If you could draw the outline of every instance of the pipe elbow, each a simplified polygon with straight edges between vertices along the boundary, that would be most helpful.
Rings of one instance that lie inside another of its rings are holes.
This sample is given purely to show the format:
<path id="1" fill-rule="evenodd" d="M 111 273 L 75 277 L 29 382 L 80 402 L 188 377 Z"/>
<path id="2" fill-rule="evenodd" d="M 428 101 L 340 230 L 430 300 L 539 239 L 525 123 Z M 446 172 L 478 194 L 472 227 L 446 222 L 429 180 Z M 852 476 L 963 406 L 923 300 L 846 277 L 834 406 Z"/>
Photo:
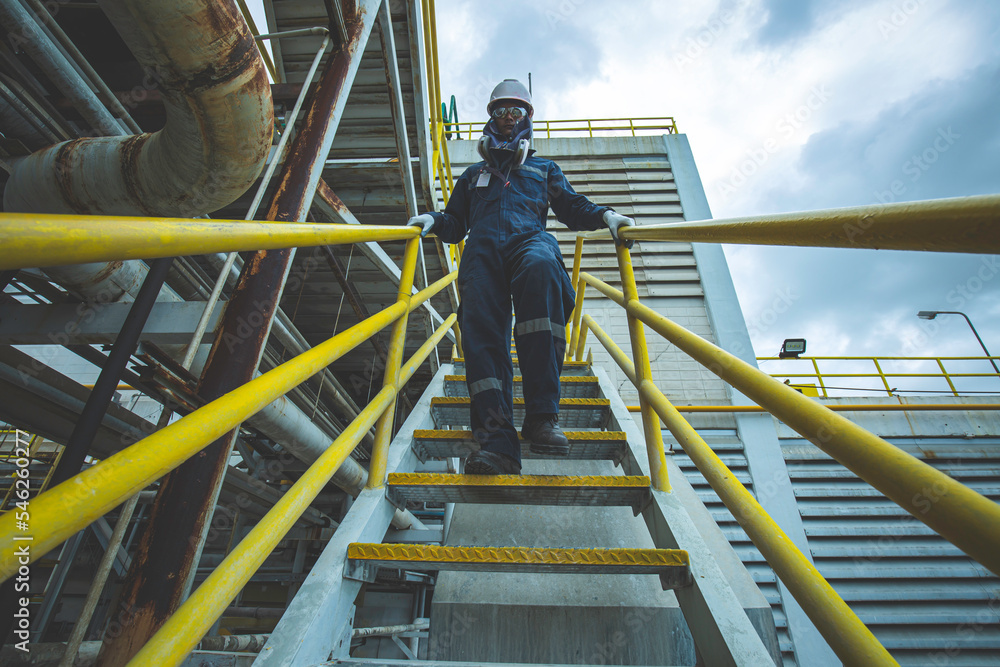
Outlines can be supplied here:
<path id="1" fill-rule="evenodd" d="M 166 125 L 157 132 L 137 135 L 78 139 L 50 146 L 18 162 L 4 192 L 5 210 L 34 212 L 198 217 L 235 201 L 253 184 L 265 164 L 273 136 L 273 106 L 266 72 L 250 30 L 232 0 L 101 0 L 100 5 L 146 72 L 151 84 L 161 89 L 166 108 Z"/>

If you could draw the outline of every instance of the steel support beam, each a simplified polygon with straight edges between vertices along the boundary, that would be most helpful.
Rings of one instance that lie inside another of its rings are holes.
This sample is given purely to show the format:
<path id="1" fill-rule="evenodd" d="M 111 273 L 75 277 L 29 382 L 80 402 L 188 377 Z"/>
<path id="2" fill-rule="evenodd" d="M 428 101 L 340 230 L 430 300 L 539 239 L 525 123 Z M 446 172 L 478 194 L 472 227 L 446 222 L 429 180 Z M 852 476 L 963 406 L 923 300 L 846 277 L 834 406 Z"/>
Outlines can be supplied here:
<path id="1" fill-rule="evenodd" d="M 407 0 L 409 37 L 416 127 L 419 155 L 430 156 L 430 120 L 428 102 L 429 96 L 429 84 L 426 73 L 427 64 L 424 43 L 422 4 L 420 0 Z M 429 159 L 424 159 L 420 161 L 421 185 L 421 192 L 426 209 L 431 211 L 435 210 L 436 198 L 432 190 L 432 173 Z"/>
<path id="2" fill-rule="evenodd" d="M 118 638 L 106 640 L 101 655 L 102 665 L 121 665 L 130 660 L 183 601 L 192 584 L 206 532 L 236 433 L 236 427 L 165 477 L 146 532 L 138 548 L 135 561 L 143 564 L 140 570 L 131 572 L 121 599 L 136 612 L 132 622 Z M 356 17 L 347 21 L 349 39 L 331 54 L 298 134 L 282 167 L 275 194 L 267 214 L 266 220 L 304 222 L 320 179 L 322 167 L 331 146 L 376 16 L 378 3 L 370 0 L 361 3 Z M 294 253 L 290 250 L 258 251 L 245 262 L 239 283 L 228 305 L 202 378 L 200 394 L 210 401 L 249 381 L 257 370 Z M 249 317 L 259 322 L 247 335 Z"/>
<path id="3" fill-rule="evenodd" d="M 131 303 L 113 303 L 92 307 L 81 304 L 38 304 L 4 305 L 4 317 L 0 321 L 0 344 L 21 345 L 53 344 L 70 345 L 110 344 L 116 340 L 131 307 Z M 154 304 L 139 338 L 140 342 L 151 342 L 159 345 L 188 343 L 207 302 L 201 301 L 159 302 Z M 224 307 L 219 303 L 213 312 L 203 343 L 211 343 Z"/>
<path id="4" fill-rule="evenodd" d="M 325 182 L 321 180 L 317 192 L 318 197 L 315 203 L 315 210 L 325 221 L 337 223 L 360 225 L 360 222 Z M 354 245 L 387 277 L 398 287 L 401 273 L 399 268 L 382 248 L 376 242 L 356 243 Z M 428 299 L 421 307 L 427 310 L 435 327 L 443 323 L 444 319 L 433 307 Z M 455 341 L 454 334 L 449 331 L 448 338 L 453 344 Z M 415 286 L 413 290 L 414 295 L 418 291 Z M 453 300 L 452 306 L 457 307 Z"/>
<path id="5" fill-rule="evenodd" d="M 398 165 L 403 185 L 406 214 L 408 218 L 415 216 L 418 211 L 406 122 L 391 13 L 388 0 L 382 2 L 379 11 L 380 40 L 389 95 L 390 109 L 393 121 Z M 415 280 L 415 288 L 422 289 L 427 286 L 427 271 L 423 245 L 422 241 L 418 247 L 418 263 Z M 424 313 L 420 313 L 425 329 L 425 336 L 429 337 L 435 330 L 429 318 L 423 317 Z M 431 372 L 435 373 L 440 365 L 436 349 L 430 358 Z"/>

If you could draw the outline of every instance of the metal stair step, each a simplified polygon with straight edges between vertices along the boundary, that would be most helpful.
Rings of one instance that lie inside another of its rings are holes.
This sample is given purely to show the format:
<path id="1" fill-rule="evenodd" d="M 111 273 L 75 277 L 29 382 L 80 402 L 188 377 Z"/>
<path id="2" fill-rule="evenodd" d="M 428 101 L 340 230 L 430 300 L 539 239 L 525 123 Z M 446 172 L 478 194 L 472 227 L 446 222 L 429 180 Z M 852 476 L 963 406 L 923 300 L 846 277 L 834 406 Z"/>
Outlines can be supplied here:
<path id="1" fill-rule="evenodd" d="M 444 503 L 450 502 L 502 504 L 584 506 L 630 506 L 637 512 L 650 498 L 650 479 L 645 476 L 621 476 L 485 475 L 471 475 L 428 473 L 390 473 L 387 480 L 389 495 L 399 500 Z"/>
<path id="2" fill-rule="evenodd" d="M 562 398 L 596 398 L 600 396 L 599 379 L 595 376 L 564 376 L 560 380 L 560 394 Z M 446 397 L 465 397 L 469 395 L 465 375 L 445 375 L 444 380 Z M 518 398 L 523 397 L 522 386 L 522 377 L 518 375 L 513 378 L 514 397 Z"/>
<path id="3" fill-rule="evenodd" d="M 566 360 L 563 364 L 562 375 L 565 376 L 594 375 L 591 371 L 591 363 L 587 361 Z M 465 365 L 465 359 L 462 357 L 453 357 L 452 362 L 454 366 L 453 370 L 455 374 L 465 374 L 466 370 Z M 515 355 L 512 359 L 515 375 L 520 375 L 519 369 L 518 359 Z"/>
<path id="4" fill-rule="evenodd" d="M 565 458 L 577 460 L 607 460 L 620 461 L 624 455 L 627 446 L 626 433 L 619 431 L 565 431 L 570 443 L 569 455 L 565 457 L 559 457 L 531 453 L 528 444 L 522 440 L 522 458 Z M 415 430 L 413 436 L 413 448 L 420 461 L 453 457 L 463 458 L 480 448 L 470 430 Z"/>
<path id="5" fill-rule="evenodd" d="M 610 403 L 609 399 L 593 398 L 566 398 L 560 400 L 559 426 L 564 429 L 600 429 L 605 426 L 610 415 Z M 470 416 L 470 399 L 466 397 L 434 397 L 431 401 L 431 415 L 437 428 L 448 426 L 454 427 L 469 426 Z M 523 398 L 515 398 L 513 420 L 515 426 L 519 428 L 523 421 L 525 415 Z"/>
<path id="6" fill-rule="evenodd" d="M 612 574 L 659 574 L 664 588 L 672 589 L 690 583 L 689 559 L 687 552 L 682 550 L 624 548 L 586 549 L 503 546 L 454 546 L 398 544 L 351 543 L 348 547 L 349 568 L 361 569 L 366 565 L 424 571 L 457 570 L 463 571 Z"/>
<path id="7" fill-rule="evenodd" d="M 565 664 L 543 663 L 506 663 L 474 661 L 476 662 L 458 661 L 421 660 L 371 658 L 341 658 L 318 664 L 313 667 L 333 667 L 341 665 L 356 667 L 486 667 L 566 667 Z M 589 664 L 580 664 L 573 667 L 597 667 L 597 665 Z"/>

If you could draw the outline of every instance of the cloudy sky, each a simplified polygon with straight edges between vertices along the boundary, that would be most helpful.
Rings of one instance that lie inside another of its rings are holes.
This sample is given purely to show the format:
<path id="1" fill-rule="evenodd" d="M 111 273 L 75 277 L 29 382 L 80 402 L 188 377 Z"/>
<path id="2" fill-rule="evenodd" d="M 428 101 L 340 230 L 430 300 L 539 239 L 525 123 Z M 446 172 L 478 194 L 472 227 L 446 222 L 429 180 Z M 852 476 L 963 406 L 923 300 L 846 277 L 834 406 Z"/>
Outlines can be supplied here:
<path id="1" fill-rule="evenodd" d="M 485 120 L 484 102 L 494 83 L 504 78 L 532 76 L 537 119 L 673 116 L 689 139 L 715 218 L 1000 192 L 1000 2 L 993 0 L 632 0 L 612 3 L 600 0 L 511 0 L 501 3 L 436 0 L 442 95 L 457 95 L 462 121 Z M 785 337 L 806 337 L 810 355 L 957 356 L 983 354 L 966 322 L 959 316 L 942 316 L 931 322 L 916 318 L 917 310 L 966 311 L 994 355 L 1000 353 L 1000 256 L 726 245 L 725 249 L 757 355 L 775 355 Z"/>

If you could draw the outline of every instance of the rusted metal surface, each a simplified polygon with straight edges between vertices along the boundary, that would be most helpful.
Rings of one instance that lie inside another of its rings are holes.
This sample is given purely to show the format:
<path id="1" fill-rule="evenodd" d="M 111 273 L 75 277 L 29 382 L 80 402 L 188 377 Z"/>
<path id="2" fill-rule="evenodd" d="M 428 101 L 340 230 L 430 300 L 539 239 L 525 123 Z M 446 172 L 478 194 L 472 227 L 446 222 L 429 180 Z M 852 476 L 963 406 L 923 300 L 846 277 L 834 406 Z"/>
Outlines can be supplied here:
<path id="1" fill-rule="evenodd" d="M 252 36 L 234 3 L 193 0 L 146 2 L 138 0 L 102 0 L 101 6 L 142 66 L 153 72 L 168 109 L 166 126 L 156 133 L 123 137 L 99 137 L 58 144 L 19 161 L 5 191 L 5 210 L 18 211 L 169 215 L 200 215 L 220 208 L 238 198 L 253 182 L 265 162 L 271 141 L 273 117 L 269 83 Z"/>
<path id="2" fill-rule="evenodd" d="M 361 2 L 357 13 L 352 19 L 345 15 L 349 38 L 347 43 L 338 47 L 331 55 L 317 88 L 311 99 L 311 104 L 295 142 L 285 162 L 275 197 L 296 205 L 287 207 L 269 219 L 285 221 L 303 221 L 314 196 L 320 179 L 325 157 L 329 152 L 347 100 L 347 93 L 353 80 L 375 19 L 379 3 L 371 0 Z M 317 146 L 323 159 L 315 160 L 310 152 L 300 150 L 300 146 Z"/>
<path id="3" fill-rule="evenodd" d="M 101 665 L 113 666 L 124 665 L 180 605 L 191 585 L 237 430 L 232 430 L 164 478 L 148 524 L 122 592 L 121 600 L 134 614 L 131 623 L 116 638 L 107 637 L 101 653 Z M 199 394 L 209 401 L 249 381 L 258 367 L 294 252 L 290 250 L 259 251 L 246 259 L 238 283 L 218 329 L 213 347 L 202 375 Z M 304 221 L 349 90 L 371 28 L 377 3 L 372 2 L 372 10 L 350 25 L 351 39 L 331 56 L 283 167 L 266 220 Z"/>
<path id="4" fill-rule="evenodd" d="M 316 195 L 320 197 L 321 201 L 331 208 L 334 215 L 347 223 L 349 215 L 353 220 L 350 221 L 355 224 L 360 224 L 353 215 L 347 206 L 322 178 L 320 178 L 317 186 Z"/>

